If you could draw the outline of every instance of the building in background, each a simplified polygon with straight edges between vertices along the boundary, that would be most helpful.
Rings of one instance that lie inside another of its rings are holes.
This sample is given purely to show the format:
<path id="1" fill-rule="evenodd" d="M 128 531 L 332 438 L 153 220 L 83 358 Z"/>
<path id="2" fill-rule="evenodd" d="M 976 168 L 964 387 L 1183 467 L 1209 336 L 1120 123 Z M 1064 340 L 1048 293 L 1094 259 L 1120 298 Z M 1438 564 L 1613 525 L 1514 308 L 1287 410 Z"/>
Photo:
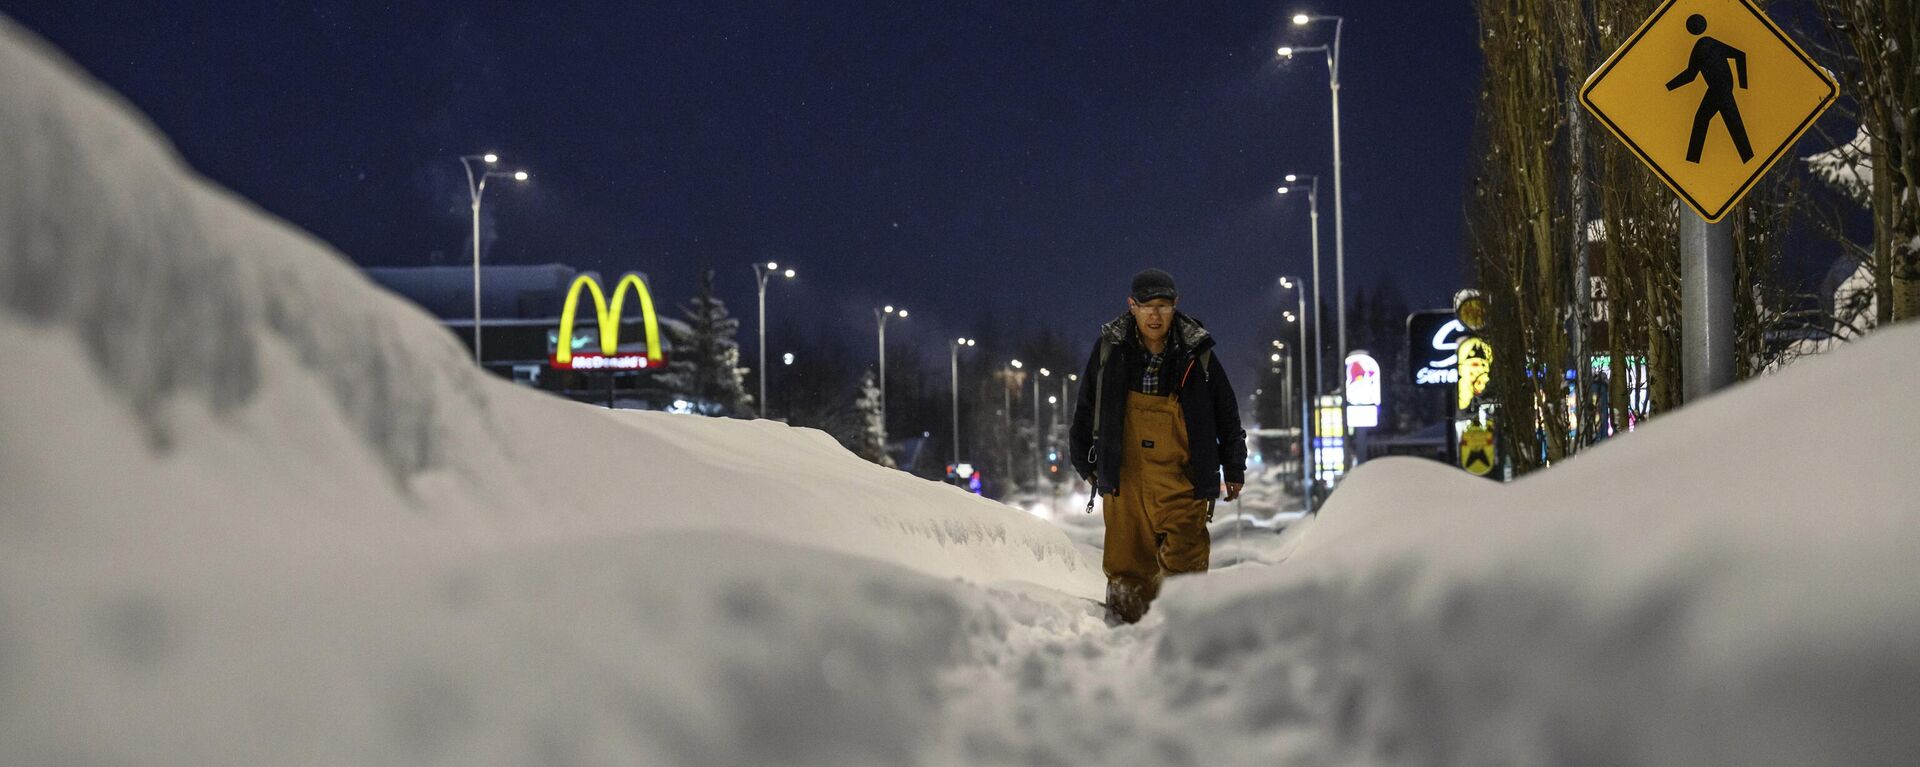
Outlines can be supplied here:
<path id="1" fill-rule="evenodd" d="M 550 364 L 557 349 L 559 328 L 568 290 L 577 277 L 587 273 L 608 290 L 615 286 L 596 272 L 584 272 L 562 263 L 533 265 L 486 265 L 481 272 L 482 367 L 513 381 L 578 400 L 629 408 L 666 409 L 672 406 L 671 396 L 653 382 L 654 371 L 577 371 L 556 369 Z M 365 273 L 376 283 L 418 305 L 434 316 L 469 349 L 473 348 L 474 330 L 473 267 L 449 266 L 365 268 Z M 646 339 L 643 317 L 636 307 L 623 313 L 619 321 L 622 341 Z M 595 336 L 592 301 L 583 296 L 576 332 Z M 660 315 L 658 322 L 664 327 L 683 325 L 682 321 Z M 663 347 L 670 333 L 661 332 Z"/>

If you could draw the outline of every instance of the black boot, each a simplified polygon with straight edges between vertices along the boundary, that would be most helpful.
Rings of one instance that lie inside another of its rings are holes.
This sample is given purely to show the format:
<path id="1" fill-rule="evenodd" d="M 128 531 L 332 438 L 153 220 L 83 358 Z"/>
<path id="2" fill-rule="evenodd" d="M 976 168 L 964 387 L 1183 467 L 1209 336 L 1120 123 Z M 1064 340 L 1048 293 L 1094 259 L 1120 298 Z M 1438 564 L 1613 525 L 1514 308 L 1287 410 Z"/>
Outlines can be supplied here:
<path id="1" fill-rule="evenodd" d="M 1138 622 L 1148 609 L 1149 599 L 1142 584 L 1129 579 L 1115 579 L 1108 582 L 1106 605 L 1109 615 L 1119 621 L 1130 624 Z"/>

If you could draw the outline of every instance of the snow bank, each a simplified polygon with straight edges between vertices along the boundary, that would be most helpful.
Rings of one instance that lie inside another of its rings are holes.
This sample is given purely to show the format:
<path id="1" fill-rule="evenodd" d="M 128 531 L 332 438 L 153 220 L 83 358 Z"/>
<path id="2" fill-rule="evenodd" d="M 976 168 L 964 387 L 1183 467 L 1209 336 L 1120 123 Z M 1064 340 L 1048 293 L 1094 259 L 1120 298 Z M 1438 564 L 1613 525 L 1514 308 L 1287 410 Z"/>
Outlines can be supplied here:
<path id="1" fill-rule="evenodd" d="M 1311 753 L 1329 762 L 1419 764 L 1895 764 L 1920 754 L 1920 573 L 1920 504 L 1912 472 L 1920 447 L 1920 416 L 1911 388 L 1920 378 L 1920 325 L 1889 330 L 1765 380 L 1723 393 L 1512 486 L 1492 485 L 1432 463 L 1394 458 L 1364 465 L 1332 499 L 1319 520 L 1299 530 L 1285 566 L 1174 584 L 1163 607 L 1169 630 L 1158 640 L 1159 678 L 1201 686 L 1195 707 L 1216 713 L 1270 711 L 1268 725 L 1318 731 Z"/>
<path id="2" fill-rule="evenodd" d="M 970 638 L 1007 631 L 962 605 L 985 588 L 1035 588 L 1090 595 L 1100 590 L 1098 571 L 1059 530 L 1012 509 L 858 460 L 821 433 L 774 424 L 597 410 L 510 385 L 475 371 L 462 347 L 424 313 L 377 288 L 326 246 L 196 177 L 131 110 L 8 21 L 0 19 L 0 333 L 0 561 L 0 764 L 708 764 L 896 761 L 930 722 L 934 676 L 962 656 Z"/>

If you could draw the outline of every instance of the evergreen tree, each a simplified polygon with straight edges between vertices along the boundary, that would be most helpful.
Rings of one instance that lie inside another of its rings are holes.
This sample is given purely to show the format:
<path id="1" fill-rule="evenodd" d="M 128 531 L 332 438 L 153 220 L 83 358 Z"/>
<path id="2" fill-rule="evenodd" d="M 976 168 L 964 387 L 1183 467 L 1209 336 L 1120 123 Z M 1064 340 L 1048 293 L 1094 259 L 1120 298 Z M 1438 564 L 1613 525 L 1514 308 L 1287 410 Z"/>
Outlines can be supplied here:
<path id="1" fill-rule="evenodd" d="M 857 434 L 853 452 L 870 461 L 892 469 L 895 465 L 887 448 L 887 434 L 881 406 L 881 395 L 874 373 L 868 372 L 863 377 L 856 406 L 863 429 Z"/>
<path id="2" fill-rule="evenodd" d="M 740 366 L 740 351 L 736 336 L 740 320 L 731 317 L 723 302 L 713 294 L 713 270 L 702 272 L 699 294 L 681 305 L 686 324 L 684 329 L 668 326 L 673 352 L 667 371 L 661 378 L 661 383 L 676 397 L 691 403 L 695 411 L 704 415 L 737 416 L 749 414 L 753 403 L 744 383 L 747 370 Z"/>

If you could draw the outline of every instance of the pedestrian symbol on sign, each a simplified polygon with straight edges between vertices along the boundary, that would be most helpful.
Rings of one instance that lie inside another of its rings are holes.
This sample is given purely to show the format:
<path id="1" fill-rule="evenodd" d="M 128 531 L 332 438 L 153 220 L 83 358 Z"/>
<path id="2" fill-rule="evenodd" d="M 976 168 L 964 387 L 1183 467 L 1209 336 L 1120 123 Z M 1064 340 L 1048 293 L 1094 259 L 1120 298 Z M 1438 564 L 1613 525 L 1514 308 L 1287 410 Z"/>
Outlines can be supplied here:
<path id="1" fill-rule="evenodd" d="M 1698 164 L 1713 116 L 1720 116 L 1743 163 L 1751 161 L 1753 154 L 1735 96 L 1735 71 L 1739 89 L 1748 89 L 1746 53 L 1711 37 L 1702 36 L 1693 46 L 1687 68 L 1665 84 L 1668 91 L 1679 89 L 1698 77 L 1706 81 L 1707 89 L 1695 113 L 1686 156 L 1688 162 Z M 1685 22 L 1687 31 L 1696 36 L 1704 35 L 1708 25 L 1704 15 L 1691 14 Z"/>

